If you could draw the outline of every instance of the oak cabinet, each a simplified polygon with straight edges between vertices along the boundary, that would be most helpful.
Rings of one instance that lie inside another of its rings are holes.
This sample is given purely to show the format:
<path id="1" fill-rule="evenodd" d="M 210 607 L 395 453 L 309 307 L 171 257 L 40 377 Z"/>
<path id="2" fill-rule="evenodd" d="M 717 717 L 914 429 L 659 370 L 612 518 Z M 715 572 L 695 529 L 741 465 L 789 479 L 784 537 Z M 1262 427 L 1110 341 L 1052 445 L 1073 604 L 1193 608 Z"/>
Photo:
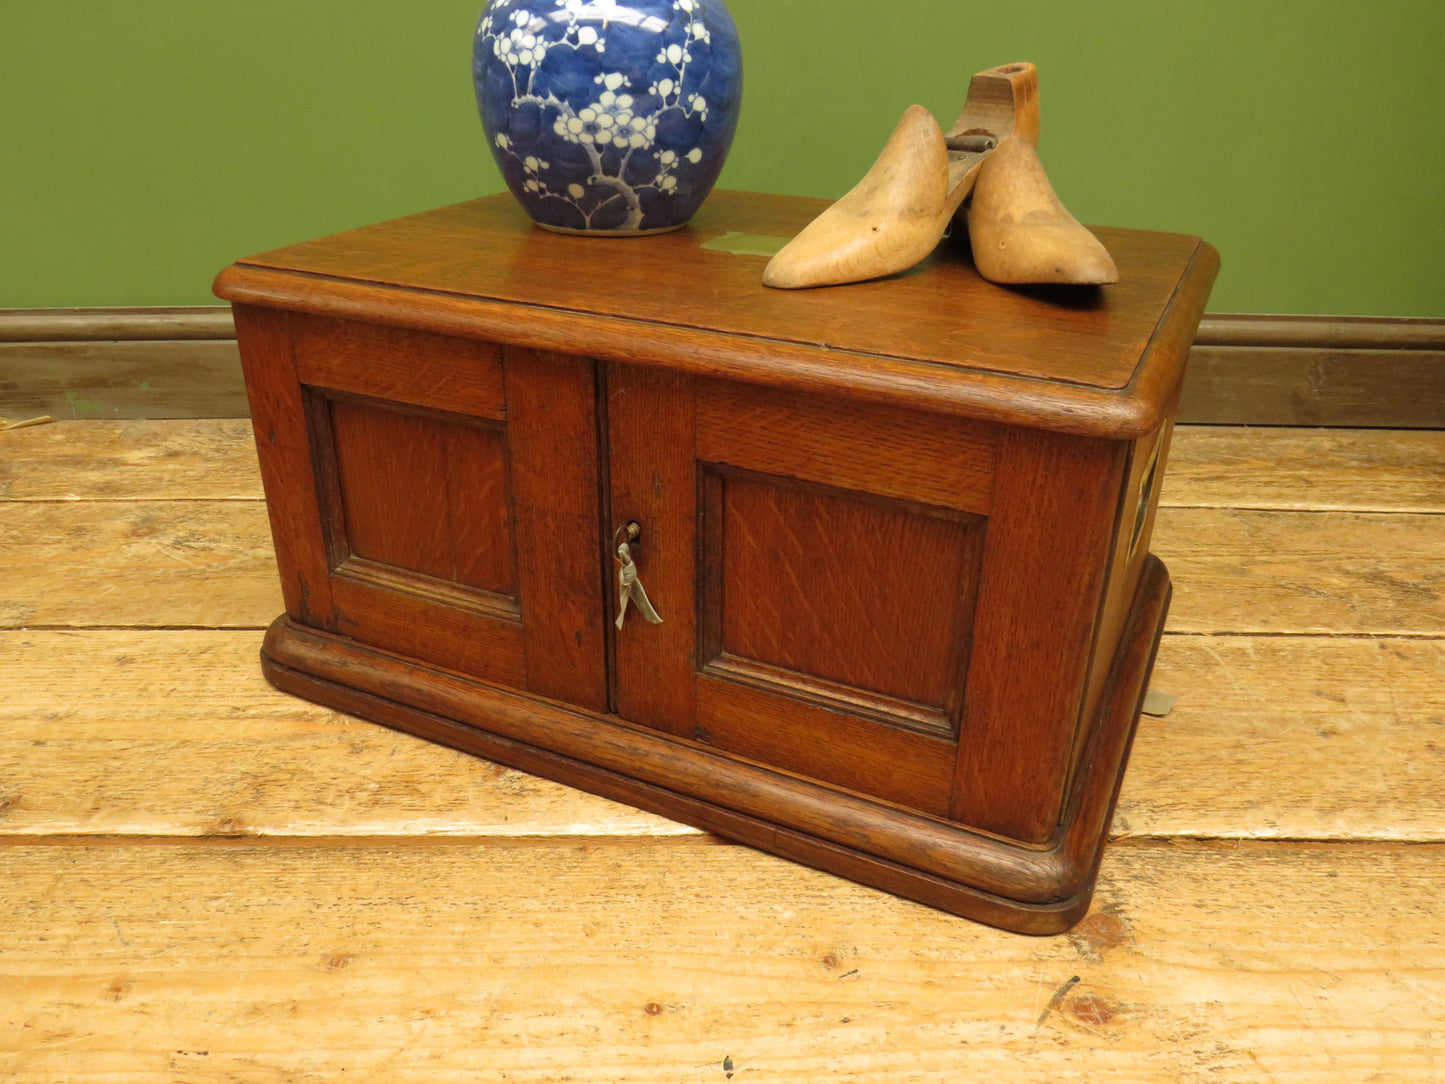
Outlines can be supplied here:
<path id="1" fill-rule="evenodd" d="M 956 253 L 889 281 L 792 295 L 758 285 L 762 259 L 707 247 L 718 235 L 790 236 L 819 209 L 815 202 L 718 192 L 689 230 L 646 240 L 560 238 L 531 228 L 505 198 L 483 200 L 255 257 L 223 272 L 216 290 L 234 304 L 287 610 L 268 635 L 262 661 L 272 683 L 315 700 L 644 807 L 951 911 L 1027 932 L 1055 932 L 1086 908 L 1166 604 L 1169 580 L 1146 548 L 1182 365 L 1217 261 L 1196 239 L 1118 231 L 1107 234 L 1125 283 L 1086 295 L 1002 290 L 982 282 Z M 662 622 L 631 606 L 619 618 L 623 554 Z"/>

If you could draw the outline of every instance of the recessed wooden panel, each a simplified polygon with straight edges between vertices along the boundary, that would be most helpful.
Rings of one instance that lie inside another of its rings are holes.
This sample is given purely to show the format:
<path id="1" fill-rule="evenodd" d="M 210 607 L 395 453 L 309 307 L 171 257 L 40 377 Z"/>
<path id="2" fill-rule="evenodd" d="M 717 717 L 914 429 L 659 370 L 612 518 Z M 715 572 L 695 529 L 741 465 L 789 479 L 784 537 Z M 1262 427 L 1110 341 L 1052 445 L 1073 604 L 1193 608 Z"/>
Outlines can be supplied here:
<path id="1" fill-rule="evenodd" d="M 707 672 L 697 676 L 697 722 L 694 737 L 705 744 L 828 783 L 939 816 L 946 816 L 956 748 L 951 740 L 887 726 L 821 705 L 787 697 Z"/>
<path id="2" fill-rule="evenodd" d="M 704 498 L 709 531 L 704 549 L 717 555 L 703 564 L 714 569 L 710 604 L 704 606 L 704 663 L 723 654 L 930 707 L 951 717 L 961 699 L 967 643 L 985 520 L 980 517 L 747 473 L 713 470 L 708 476 Z"/>
<path id="3" fill-rule="evenodd" d="M 517 577 L 512 534 L 504 435 L 499 426 L 469 424 L 465 419 L 404 412 L 362 401 L 337 399 L 328 404 L 337 483 L 343 509 L 345 545 L 339 548 L 348 555 L 499 594 L 515 597 Z"/>
<path id="4" fill-rule="evenodd" d="M 302 383 L 441 410 L 500 420 L 505 418 L 505 395 L 499 348 L 495 343 L 325 317 L 293 316 L 296 367 Z"/>
<path id="5" fill-rule="evenodd" d="M 987 514 L 991 501 L 998 427 L 991 423 L 833 399 L 810 398 L 776 390 L 719 381 L 698 381 L 697 444 L 699 459 L 771 474 L 790 476 L 846 489 L 856 489 L 953 509 Z"/>
<path id="6" fill-rule="evenodd" d="M 521 610 L 517 600 L 498 594 L 476 591 L 448 581 L 410 572 L 356 557 L 347 557 L 332 574 L 334 579 L 344 579 L 385 590 L 404 592 L 437 605 L 467 609 L 483 615 L 520 624 Z"/>
<path id="7" fill-rule="evenodd" d="M 331 584 L 338 612 L 338 631 L 353 638 L 402 655 L 497 684 L 521 688 L 526 685 L 523 628 L 514 615 L 503 617 L 482 608 L 464 604 L 464 600 L 426 591 L 426 585 L 392 583 L 349 575 L 344 571 L 332 577 Z"/>

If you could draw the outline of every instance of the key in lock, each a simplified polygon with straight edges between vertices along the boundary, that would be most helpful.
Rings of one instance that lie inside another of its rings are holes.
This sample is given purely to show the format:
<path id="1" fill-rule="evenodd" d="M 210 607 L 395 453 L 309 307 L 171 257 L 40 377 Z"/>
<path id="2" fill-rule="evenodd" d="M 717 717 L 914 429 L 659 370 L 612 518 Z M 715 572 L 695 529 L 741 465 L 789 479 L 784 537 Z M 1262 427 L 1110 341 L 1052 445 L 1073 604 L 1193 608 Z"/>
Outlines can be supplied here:
<path id="1" fill-rule="evenodd" d="M 651 623 L 661 623 L 662 619 L 651 603 L 639 578 L 636 565 L 631 555 L 629 543 L 637 539 L 640 533 L 640 527 L 634 520 L 614 532 L 615 559 L 618 564 L 618 587 L 619 609 L 615 624 L 620 631 L 623 627 L 630 603 L 634 605 L 644 618 Z"/>

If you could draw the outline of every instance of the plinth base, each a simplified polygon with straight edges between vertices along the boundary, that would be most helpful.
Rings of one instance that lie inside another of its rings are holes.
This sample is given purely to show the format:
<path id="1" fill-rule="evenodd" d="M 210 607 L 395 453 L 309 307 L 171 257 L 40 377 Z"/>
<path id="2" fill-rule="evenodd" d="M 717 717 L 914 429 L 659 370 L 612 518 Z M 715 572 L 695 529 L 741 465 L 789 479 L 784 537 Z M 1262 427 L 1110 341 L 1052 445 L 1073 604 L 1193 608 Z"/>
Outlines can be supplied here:
<path id="1" fill-rule="evenodd" d="M 262 652 L 263 673 L 275 687 L 330 707 L 638 807 L 919 902 L 1012 931 L 1034 935 L 1063 932 L 1079 920 L 1087 909 L 1168 606 L 1170 582 L 1162 561 L 1149 556 L 1056 835 L 1042 848 L 1001 839 L 959 824 L 778 771 L 605 715 L 590 713 L 484 684 L 280 618 L 268 632 Z"/>

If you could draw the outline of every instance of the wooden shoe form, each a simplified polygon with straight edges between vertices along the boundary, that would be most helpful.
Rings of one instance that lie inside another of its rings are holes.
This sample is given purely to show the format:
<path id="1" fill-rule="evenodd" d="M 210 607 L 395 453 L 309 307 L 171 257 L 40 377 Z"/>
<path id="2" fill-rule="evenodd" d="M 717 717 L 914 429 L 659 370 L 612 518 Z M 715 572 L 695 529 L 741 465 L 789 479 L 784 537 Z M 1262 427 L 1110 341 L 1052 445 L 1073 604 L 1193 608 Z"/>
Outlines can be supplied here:
<path id="1" fill-rule="evenodd" d="M 1031 141 L 1013 137 L 1002 141 L 981 167 L 966 216 L 976 269 L 986 280 L 1001 284 L 1104 284 L 1118 281 L 1117 268 L 1103 244 L 1068 212 L 1052 188 Z"/>
<path id="2" fill-rule="evenodd" d="M 905 111 L 877 160 L 862 180 L 779 251 L 764 270 L 764 285 L 789 289 L 862 281 L 906 270 L 927 256 L 941 239 L 956 211 L 972 190 L 982 164 L 999 142 L 1013 135 L 1029 143 L 1037 139 L 1039 120 L 1036 70 L 1032 64 L 1018 63 L 979 72 L 971 81 L 964 109 L 946 136 L 928 110 L 916 105 Z"/>

